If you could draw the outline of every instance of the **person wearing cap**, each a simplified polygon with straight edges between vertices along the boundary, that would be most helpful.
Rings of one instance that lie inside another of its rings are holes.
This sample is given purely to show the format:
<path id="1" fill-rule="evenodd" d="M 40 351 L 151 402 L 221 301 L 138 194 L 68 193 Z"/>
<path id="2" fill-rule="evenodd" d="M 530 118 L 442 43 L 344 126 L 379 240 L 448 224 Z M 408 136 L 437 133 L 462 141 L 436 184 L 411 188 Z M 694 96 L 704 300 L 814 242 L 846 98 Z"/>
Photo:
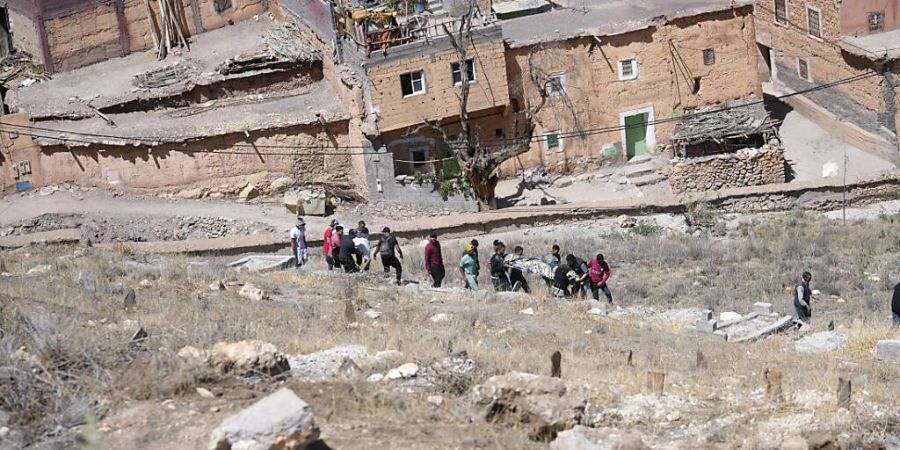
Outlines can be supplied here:
<path id="1" fill-rule="evenodd" d="M 509 291 L 511 285 L 505 264 L 506 248 L 505 244 L 501 241 L 495 239 L 494 244 L 494 251 L 490 256 L 489 260 L 490 274 L 491 281 L 496 291 Z"/>
<path id="2" fill-rule="evenodd" d="M 382 229 L 383 236 L 379 240 L 375 249 L 375 253 L 380 255 L 385 274 L 389 274 L 392 267 L 396 270 L 396 284 L 400 286 L 402 275 L 402 267 L 401 262 L 403 258 L 402 251 L 396 238 L 392 235 L 389 226 Z"/>
<path id="3" fill-rule="evenodd" d="M 328 270 L 333 270 L 335 261 L 332 254 L 332 236 L 334 229 L 334 227 L 338 225 L 338 219 L 332 219 L 329 225 L 326 229 L 324 234 L 323 243 L 323 253 L 325 257 L 328 266 Z"/>
<path id="4" fill-rule="evenodd" d="M 477 260 L 475 256 L 477 253 L 477 247 L 472 244 L 468 244 L 462 257 L 458 269 L 460 274 L 466 282 L 466 288 L 475 291 L 479 290 L 477 279 Z"/>
<path id="5" fill-rule="evenodd" d="M 428 242 L 425 247 L 424 252 L 425 268 L 432 278 L 434 288 L 440 288 L 445 274 L 445 270 L 442 257 L 441 245 L 436 234 L 432 232 L 429 236 Z"/>
<path id="6" fill-rule="evenodd" d="M 333 261 L 334 267 L 340 269 L 342 265 L 339 255 L 340 246 L 344 233 L 344 228 L 342 224 L 337 224 L 334 226 L 334 230 L 331 236 L 331 253 Z"/>
<path id="7" fill-rule="evenodd" d="M 308 260 L 308 254 L 307 243 L 305 237 L 305 222 L 302 217 L 298 217 L 295 226 L 290 233 L 291 247 L 295 262 L 298 268 L 303 266 Z"/>

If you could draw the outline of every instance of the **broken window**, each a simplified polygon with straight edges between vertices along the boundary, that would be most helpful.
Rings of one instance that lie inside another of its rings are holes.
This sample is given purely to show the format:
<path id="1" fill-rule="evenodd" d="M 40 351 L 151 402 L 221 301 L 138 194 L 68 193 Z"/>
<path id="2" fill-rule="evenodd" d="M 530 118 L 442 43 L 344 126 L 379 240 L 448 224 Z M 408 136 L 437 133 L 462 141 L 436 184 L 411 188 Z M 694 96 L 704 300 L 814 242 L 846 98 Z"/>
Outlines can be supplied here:
<path id="1" fill-rule="evenodd" d="M 567 85 L 566 78 L 565 74 L 558 74 L 547 77 L 547 82 L 545 87 L 547 95 L 552 98 L 557 98 L 565 94 Z"/>
<path id="2" fill-rule="evenodd" d="M 405 97 L 423 93 L 425 92 L 424 72 L 420 71 L 403 74 L 400 77 L 402 95 Z"/>
<path id="3" fill-rule="evenodd" d="M 704 65 L 713 65 L 715 62 L 715 53 L 713 49 L 707 49 L 703 50 L 703 57 Z"/>
<path id="4" fill-rule="evenodd" d="M 811 6 L 807 6 L 808 28 L 808 34 L 816 38 L 822 38 L 821 27 L 821 14 L 820 10 Z"/>
<path id="5" fill-rule="evenodd" d="M 545 142 L 546 147 L 546 151 L 549 153 L 554 151 L 559 152 L 563 152 L 563 137 L 561 136 L 559 131 L 554 131 L 552 132 L 548 132 L 543 134 Z"/>
<path id="6" fill-rule="evenodd" d="M 804 80 L 811 81 L 811 78 L 809 74 L 809 69 L 807 60 L 802 58 L 798 58 L 798 74 L 800 78 Z"/>
<path id="7" fill-rule="evenodd" d="M 462 85 L 462 72 L 460 69 L 460 63 L 456 62 L 451 64 L 452 79 L 454 85 Z M 465 63 L 466 65 L 468 81 L 469 83 L 473 83 L 476 81 L 476 77 L 474 61 L 473 59 L 468 59 Z"/>
<path id="8" fill-rule="evenodd" d="M 776 23 L 784 25 L 788 25 L 788 20 L 786 0 L 774 0 L 775 19 Z"/>
<path id="9" fill-rule="evenodd" d="M 871 12 L 869 15 L 869 31 L 882 31 L 884 28 L 884 14 L 883 10 L 878 12 Z"/>
<path id="10" fill-rule="evenodd" d="M 232 6 L 231 0 L 214 0 L 214 7 L 216 12 L 219 13 L 231 8 Z"/>
<path id="11" fill-rule="evenodd" d="M 637 62 L 636 58 L 629 58 L 631 59 L 619 60 L 619 80 L 629 80 L 636 79 L 638 75 L 638 69 Z"/>

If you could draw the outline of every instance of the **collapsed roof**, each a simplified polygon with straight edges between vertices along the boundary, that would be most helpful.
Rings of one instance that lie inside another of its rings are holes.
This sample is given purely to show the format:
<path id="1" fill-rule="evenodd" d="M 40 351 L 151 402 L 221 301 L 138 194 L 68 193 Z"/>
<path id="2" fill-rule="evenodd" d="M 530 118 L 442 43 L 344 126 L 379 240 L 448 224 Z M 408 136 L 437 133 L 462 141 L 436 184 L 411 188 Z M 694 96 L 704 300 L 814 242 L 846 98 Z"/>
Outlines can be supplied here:
<path id="1" fill-rule="evenodd" d="M 672 143 L 678 156 L 693 156 L 690 147 L 699 147 L 716 148 L 724 152 L 746 147 L 754 142 L 766 143 L 770 138 L 777 136 L 776 124 L 770 117 L 762 101 L 754 96 L 746 98 L 705 107 L 690 114 L 686 114 L 676 128 L 672 138 Z"/>

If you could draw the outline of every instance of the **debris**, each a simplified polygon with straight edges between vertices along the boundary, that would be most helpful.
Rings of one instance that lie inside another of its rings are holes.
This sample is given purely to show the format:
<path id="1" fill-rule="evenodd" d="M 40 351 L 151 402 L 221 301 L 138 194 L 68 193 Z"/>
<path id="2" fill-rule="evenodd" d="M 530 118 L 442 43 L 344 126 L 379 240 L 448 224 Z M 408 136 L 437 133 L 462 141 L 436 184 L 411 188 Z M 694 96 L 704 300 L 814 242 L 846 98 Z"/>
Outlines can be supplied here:
<path id="1" fill-rule="evenodd" d="M 414 377 L 418 374 L 419 370 L 419 366 L 414 363 L 406 363 L 394 369 L 392 369 L 387 373 L 386 378 L 390 380 L 406 379 Z"/>
<path id="2" fill-rule="evenodd" d="M 364 315 L 369 318 L 373 320 L 375 320 L 381 317 L 382 313 L 371 309 L 370 309 L 366 311 L 365 311 Z"/>
<path id="3" fill-rule="evenodd" d="M 632 431 L 619 430 L 611 428 L 591 428 L 576 424 L 574 428 L 559 433 L 556 438 L 550 445 L 550 450 L 610 450 L 614 449 L 629 450 L 641 450 L 650 448 L 643 441 L 639 433 Z"/>
<path id="4" fill-rule="evenodd" d="M 226 290 L 226 288 L 225 283 L 221 280 L 218 281 L 210 284 L 209 287 L 211 291 L 222 291 Z"/>
<path id="5" fill-rule="evenodd" d="M 409 294 L 417 294 L 419 291 L 419 284 L 417 283 L 409 283 L 404 287 L 404 291 Z"/>
<path id="6" fill-rule="evenodd" d="M 278 449 L 304 450 L 319 439 L 320 432 L 311 407 L 288 388 L 282 388 L 227 419 L 212 432 L 209 449 L 259 450 Z"/>
<path id="7" fill-rule="evenodd" d="M 140 344 L 150 336 L 142 326 L 133 334 L 130 340 L 130 344 Z"/>
<path id="8" fill-rule="evenodd" d="M 631 228 L 636 227 L 638 223 L 636 219 L 632 217 L 625 215 L 620 215 L 617 220 L 620 227 L 623 228 Z"/>
<path id="9" fill-rule="evenodd" d="M 52 266 L 49 264 L 44 264 L 33 267 L 26 272 L 26 275 L 41 275 L 49 273 L 52 269 Z"/>
<path id="10" fill-rule="evenodd" d="M 534 309 L 530 307 L 519 311 L 520 315 L 521 314 L 533 316 L 535 313 Z"/>
<path id="11" fill-rule="evenodd" d="M 294 184 L 294 180 L 289 177 L 279 177 L 271 182 L 267 190 L 271 193 L 280 192 L 290 187 Z"/>
<path id="12" fill-rule="evenodd" d="M 379 373 L 375 373 L 367 377 L 366 381 L 370 383 L 376 383 L 381 382 L 385 378 L 384 374 Z"/>
<path id="13" fill-rule="evenodd" d="M 729 148 L 734 140 L 738 143 L 746 141 L 749 136 L 761 136 L 763 142 L 767 142 L 777 135 L 777 128 L 762 103 L 752 96 L 747 98 L 727 102 L 723 105 L 712 105 L 701 108 L 693 113 L 683 116 L 681 123 L 677 125 L 672 137 L 672 143 L 676 156 L 689 157 L 697 156 L 707 150 L 706 144 Z"/>
<path id="14" fill-rule="evenodd" d="M 196 387 L 195 390 L 201 397 L 210 399 L 215 398 L 215 395 L 210 391 L 202 387 Z"/>
<path id="15" fill-rule="evenodd" d="M 246 376 L 261 374 L 276 377 L 290 372 L 290 367 L 287 357 L 278 351 L 276 347 L 270 343 L 253 340 L 246 340 L 233 343 L 221 342 L 214 345 L 209 354 L 209 365 L 218 369 L 223 373 L 229 373 L 233 372 L 239 375 Z"/>
<path id="16" fill-rule="evenodd" d="M 451 315 L 446 313 L 439 313 L 430 317 L 430 321 L 436 323 L 442 322 L 446 322 L 451 320 Z"/>
<path id="17" fill-rule="evenodd" d="M 266 292 L 261 289 L 250 283 L 248 283 L 243 286 L 239 292 L 239 296 L 246 298 L 257 301 L 267 300 L 268 296 Z"/>
<path id="18" fill-rule="evenodd" d="M 742 315 L 735 312 L 727 311 L 719 314 L 719 321 L 724 323 L 725 322 L 730 322 L 741 319 Z"/>
<path id="19" fill-rule="evenodd" d="M 426 401 L 431 404 L 435 406 L 440 406 L 443 404 L 444 400 L 442 396 L 438 395 L 431 395 L 426 398 Z"/>
<path id="20" fill-rule="evenodd" d="M 242 200 L 251 200 L 259 196 L 259 191 L 255 185 L 249 184 L 240 192 L 239 197 Z"/>
<path id="21" fill-rule="evenodd" d="M 27 78 L 20 83 L 20 86 L 24 87 L 28 87 L 34 84 L 38 80 L 31 78 Z"/>
<path id="22" fill-rule="evenodd" d="M 187 189 L 177 192 L 175 196 L 180 199 L 198 199 L 204 196 L 204 190 L 201 188 L 192 188 L 191 189 Z"/>
<path id="23" fill-rule="evenodd" d="M 402 353 L 395 351 L 386 351 L 370 354 L 365 347 L 357 345 L 345 345 L 304 355 L 289 356 L 289 362 L 292 369 L 292 375 L 294 379 L 312 382 L 332 381 L 345 378 L 348 360 L 359 369 L 360 373 L 379 372 L 386 370 L 403 359 Z"/>

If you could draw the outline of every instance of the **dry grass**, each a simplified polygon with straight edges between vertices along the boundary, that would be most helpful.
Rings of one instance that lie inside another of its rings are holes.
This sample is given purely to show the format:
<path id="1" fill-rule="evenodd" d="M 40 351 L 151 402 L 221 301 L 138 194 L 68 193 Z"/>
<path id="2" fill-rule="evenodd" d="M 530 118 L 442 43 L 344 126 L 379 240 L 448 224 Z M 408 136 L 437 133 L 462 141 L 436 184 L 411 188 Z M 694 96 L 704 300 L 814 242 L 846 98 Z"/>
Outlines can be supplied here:
<path id="1" fill-rule="evenodd" d="M 887 424 L 879 432 L 865 416 L 873 403 L 897 411 L 897 369 L 872 362 L 873 344 L 888 335 L 885 314 L 891 277 L 900 265 L 900 228 L 886 220 L 842 225 L 799 214 L 743 225 L 726 237 L 614 233 L 599 236 L 584 233 L 582 225 L 556 229 L 551 238 L 537 232 L 506 243 L 544 250 L 554 243 L 585 258 L 601 250 L 614 265 L 613 290 L 619 304 L 670 308 L 691 306 L 746 312 L 755 301 L 771 301 L 778 309 L 791 311 L 783 289 L 805 268 L 814 272 L 814 287 L 824 292 L 815 308 L 818 329 L 831 317 L 850 340 L 845 349 L 826 355 L 797 355 L 790 337 L 782 336 L 747 345 L 730 345 L 685 334 L 677 324 L 636 319 L 610 320 L 587 315 L 585 302 L 551 300 L 535 282 L 537 296 L 517 299 L 431 294 L 410 295 L 385 283 L 378 262 L 369 276 L 287 272 L 239 275 L 224 269 L 225 260 L 150 256 L 72 247 L 30 248 L 2 254 L 3 264 L 16 277 L 1 278 L 0 371 L 13 375 L 0 381 L 0 408 L 11 413 L 11 427 L 22 430 L 24 443 L 62 435 L 92 414 L 103 418 L 121 402 L 182 398 L 199 383 L 227 390 L 233 381 L 211 373 L 186 372 L 173 355 L 183 346 L 209 347 L 216 342 L 255 339 L 271 342 L 286 354 L 307 353 L 345 344 L 360 344 L 372 351 L 401 350 L 409 360 L 426 364 L 463 349 L 479 364 L 474 380 L 448 380 L 443 388 L 447 403 L 441 409 L 425 404 L 420 396 L 399 394 L 363 382 L 337 386 L 297 385 L 296 390 L 313 405 L 333 439 L 354 448 L 393 445 L 397 448 L 448 447 L 511 448 L 542 447 L 528 440 L 523 430 L 501 429 L 484 423 L 467 403 L 465 392 L 471 384 L 511 370 L 549 374 L 549 355 L 557 349 L 563 353 L 563 377 L 573 382 L 590 384 L 594 402 L 616 409 L 644 391 L 647 370 L 666 371 L 666 396 L 705 406 L 686 406 L 681 424 L 610 422 L 614 426 L 636 427 L 659 441 L 690 436 L 690 430 L 708 427 L 708 418 L 717 415 L 734 421 L 703 431 L 712 439 L 737 446 L 760 422 L 781 420 L 804 411 L 826 416 L 835 410 L 834 390 L 839 376 L 856 376 L 858 407 L 847 419 L 854 430 L 876 437 L 900 426 Z M 782 369 L 786 397 L 811 389 L 828 400 L 814 407 L 789 398 L 776 410 L 761 397 L 766 367 Z M 217 280 L 251 282 L 270 292 L 274 301 L 252 302 L 237 296 L 237 287 L 214 293 L 206 286 Z M 407 278 L 424 280 L 418 244 L 405 244 Z M 128 339 L 139 325 L 151 334 L 143 347 L 129 346 Z M 123 290 L 136 289 L 138 306 L 133 312 L 122 308 Z M 39 276 L 22 276 L 31 266 L 51 263 L 51 273 Z M 359 328 L 347 329 L 346 301 L 354 305 Z M 456 257 L 458 242 L 447 241 L 444 249 L 449 268 Z M 14 353 L 23 347 L 41 366 L 26 366 Z M 452 315 L 449 322 L 432 323 L 428 318 L 441 311 Z M 362 315 L 369 307 L 383 313 L 376 322 Z M 532 318 L 517 313 L 530 306 L 537 312 Z M 266 381 L 252 388 L 267 391 L 273 385 Z M 633 351 L 633 365 L 626 364 L 627 351 Z M 151 431 L 143 439 L 165 439 Z M 707 366 L 696 363 L 700 351 Z M 358 427 L 370 430 L 364 439 Z M 493 236 L 479 237 L 487 245 Z M 830 294 L 847 300 L 839 304 Z"/>

